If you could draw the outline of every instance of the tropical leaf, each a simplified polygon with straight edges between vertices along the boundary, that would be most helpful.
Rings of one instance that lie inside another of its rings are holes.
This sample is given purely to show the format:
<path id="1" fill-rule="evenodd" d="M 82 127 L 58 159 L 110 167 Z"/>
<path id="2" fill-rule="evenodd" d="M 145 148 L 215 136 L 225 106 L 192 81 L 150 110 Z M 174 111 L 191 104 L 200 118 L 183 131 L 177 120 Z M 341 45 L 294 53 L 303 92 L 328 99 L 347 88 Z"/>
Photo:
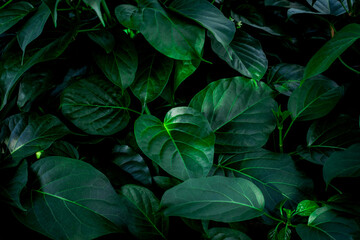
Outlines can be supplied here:
<path id="1" fill-rule="evenodd" d="M 57 27 L 57 11 L 58 5 L 60 1 L 61 0 L 42 0 L 47 6 L 51 12 L 52 18 L 53 18 L 54 26 Z"/>
<path id="2" fill-rule="evenodd" d="M 200 65 L 201 61 L 200 59 L 195 59 L 193 60 L 182 60 L 184 61 L 179 60 L 175 61 L 174 74 L 174 91 L 176 91 L 176 90 L 183 81 L 187 79 L 190 75 L 194 73 L 198 67 Z"/>
<path id="3" fill-rule="evenodd" d="M 225 228 L 217 227 L 216 228 L 212 228 L 208 230 L 208 237 L 212 240 L 229 240 L 227 239 L 236 240 L 251 240 L 247 235 L 237 230 L 229 228 Z"/>
<path id="4" fill-rule="evenodd" d="M 83 0 L 83 2 L 91 7 L 96 13 L 99 19 L 103 26 L 105 26 L 105 23 L 102 16 L 101 9 L 101 1 L 105 1 L 103 0 Z"/>
<path id="5" fill-rule="evenodd" d="M 111 53 L 115 46 L 115 41 L 116 41 L 114 36 L 111 32 L 104 30 L 100 30 L 102 31 L 95 31 L 87 33 L 88 37 L 100 46 L 105 50 L 107 54 Z M 132 50 L 132 46 L 131 46 L 129 50 L 130 51 Z"/>
<path id="6" fill-rule="evenodd" d="M 34 8 L 30 3 L 23 1 L 19 1 L 21 2 L 16 2 L 12 4 L 8 7 L 4 9 L 0 9 L 0 34 L 4 33 L 5 32 L 26 16 L 27 14 L 31 12 Z"/>

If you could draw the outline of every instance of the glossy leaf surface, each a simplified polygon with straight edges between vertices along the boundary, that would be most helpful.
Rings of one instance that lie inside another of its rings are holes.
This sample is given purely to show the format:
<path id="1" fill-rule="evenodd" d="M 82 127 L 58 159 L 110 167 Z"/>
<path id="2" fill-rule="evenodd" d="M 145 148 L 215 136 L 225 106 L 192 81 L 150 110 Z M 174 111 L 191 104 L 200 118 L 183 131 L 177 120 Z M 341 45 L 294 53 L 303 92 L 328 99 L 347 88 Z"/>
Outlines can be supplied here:
<path id="1" fill-rule="evenodd" d="M 34 7 L 29 3 L 24 1 L 20 1 L 13 4 L 4 9 L 0 9 L 0 34 L 4 33 L 6 31 L 16 24 L 18 22 L 30 12 L 32 11 Z"/>
<path id="2" fill-rule="evenodd" d="M 225 240 L 229 239 L 234 240 L 251 240 L 247 235 L 237 230 L 228 228 L 224 228 L 216 227 L 217 228 L 212 228 L 208 230 L 208 235 L 211 240 Z"/>

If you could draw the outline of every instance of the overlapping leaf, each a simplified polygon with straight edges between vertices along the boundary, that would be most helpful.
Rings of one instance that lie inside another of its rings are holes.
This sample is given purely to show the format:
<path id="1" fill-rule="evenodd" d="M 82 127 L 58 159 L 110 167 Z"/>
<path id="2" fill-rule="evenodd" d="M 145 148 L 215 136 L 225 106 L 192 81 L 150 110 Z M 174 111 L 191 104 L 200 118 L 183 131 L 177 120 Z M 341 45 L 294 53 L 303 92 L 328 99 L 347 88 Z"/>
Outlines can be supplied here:
<path id="1" fill-rule="evenodd" d="M 29 3 L 24 1 L 19 1 L 21 2 L 16 2 L 4 9 L 0 9 L 0 35 L 9 29 L 22 19 L 35 8 Z"/>
<path id="2" fill-rule="evenodd" d="M 242 232 L 239 231 L 234 229 L 217 227 L 216 228 L 212 228 L 208 230 L 208 235 L 211 240 L 229 240 L 227 239 L 236 240 L 251 240 L 247 235 Z"/>
<path id="3" fill-rule="evenodd" d="M 143 115 L 136 120 L 135 125 L 135 135 L 137 143 L 143 152 L 163 169 L 170 174 L 180 179 L 184 180 L 190 178 L 206 176 L 210 170 L 213 162 L 214 146 L 215 137 L 205 117 L 199 112 L 191 108 L 185 107 L 178 107 L 170 110 L 166 115 L 163 122 L 154 116 L 148 115 Z"/>
<path id="4" fill-rule="evenodd" d="M 43 0 L 43 1 L 47 6 L 51 12 L 52 17 L 53 19 L 54 25 L 56 28 L 57 24 L 57 11 L 58 5 L 60 1 L 61 0 Z"/>

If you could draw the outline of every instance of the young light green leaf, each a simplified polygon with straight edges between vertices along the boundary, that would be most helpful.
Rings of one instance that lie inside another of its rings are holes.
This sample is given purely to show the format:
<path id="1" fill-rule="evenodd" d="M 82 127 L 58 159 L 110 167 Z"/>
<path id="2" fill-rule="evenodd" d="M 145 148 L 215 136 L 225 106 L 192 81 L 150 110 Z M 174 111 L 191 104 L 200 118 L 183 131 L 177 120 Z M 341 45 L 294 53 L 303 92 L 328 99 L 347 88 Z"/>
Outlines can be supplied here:
<path id="1" fill-rule="evenodd" d="M 230 177 L 241 177 L 247 179 L 252 182 L 263 192 L 267 209 L 272 212 L 280 202 L 286 199 L 289 206 L 295 207 L 301 200 L 306 199 L 307 195 L 306 193 L 312 191 L 312 181 L 297 170 L 293 161 L 289 155 L 275 153 L 262 149 L 255 150 L 241 152 L 235 155 L 220 155 L 215 169 L 214 170 L 214 174 L 224 175 Z"/>
<path id="2" fill-rule="evenodd" d="M 323 169 L 323 173 L 324 179 L 327 185 L 335 178 L 342 177 L 360 177 L 360 143 L 350 146 L 347 150 L 333 153 L 325 163 Z"/>
<path id="3" fill-rule="evenodd" d="M 251 240 L 247 235 L 242 232 L 239 231 L 234 229 L 228 228 L 219 227 L 215 227 L 208 230 L 208 237 L 212 240 Z"/>
<path id="4" fill-rule="evenodd" d="M 106 52 L 108 54 L 113 51 L 113 50 L 115 46 L 115 41 L 116 41 L 113 34 L 111 32 L 104 30 L 100 30 L 102 31 L 94 31 L 87 33 L 88 37 L 104 49 Z"/>
<path id="5" fill-rule="evenodd" d="M 314 201 L 310 200 L 309 200 L 302 200 L 298 205 L 296 209 L 296 214 L 302 216 L 309 216 L 317 209 L 321 207 Z"/>
<path id="6" fill-rule="evenodd" d="M 182 183 L 166 191 L 162 197 L 161 204 L 165 209 L 164 214 L 168 216 L 178 216 L 193 219 L 212 220 L 222 222 L 231 222 L 244 221 L 258 217 L 262 215 L 265 202 L 261 191 L 256 186 L 256 185 L 245 179 L 239 178 L 229 178 L 221 176 L 211 176 L 213 177 L 189 179 Z"/>
<path id="7" fill-rule="evenodd" d="M 95 61 L 106 77 L 112 82 L 123 90 L 129 87 L 133 82 L 135 78 L 135 74 L 138 66 L 138 59 L 137 52 L 132 42 L 127 39 L 123 38 L 121 40 L 117 39 L 118 46 L 114 48 L 109 54 L 104 53 L 94 53 L 94 57 Z"/>
<path id="8" fill-rule="evenodd" d="M 68 129 L 59 119 L 52 115 L 39 116 L 35 114 L 27 115 L 29 114 L 19 114 L 8 117 L 3 123 L 3 130 L 8 133 L 5 139 L 5 143 L 8 148 L 12 158 L 12 162 L 9 166 L 15 166 L 23 159 L 39 151 L 47 149 L 56 140 L 61 138 L 70 132 Z"/>
<path id="9" fill-rule="evenodd" d="M 338 86 L 334 81 L 325 79 L 310 79 L 305 81 L 302 86 L 297 88 L 290 97 L 288 103 L 288 109 L 291 113 L 292 120 L 303 121 L 313 120 L 319 118 L 320 118 L 328 114 L 335 106 L 343 95 L 343 87 Z"/>
<path id="10" fill-rule="evenodd" d="M 42 0 L 47 6 L 51 12 L 52 18 L 53 18 L 54 26 L 57 27 L 57 11 L 58 5 L 60 1 L 61 0 Z"/>
<path id="11" fill-rule="evenodd" d="M 168 217 L 165 217 L 160 211 L 160 202 L 152 192 L 148 189 L 144 187 L 133 185 L 126 185 L 121 188 L 120 193 L 128 200 L 127 203 L 129 214 L 127 220 L 127 224 L 130 232 L 138 239 L 166 239 L 166 236 L 168 228 Z"/>
<path id="12" fill-rule="evenodd" d="M 171 2 L 168 8 L 173 11 L 177 12 L 186 17 L 195 21 L 201 25 L 213 34 L 216 40 L 222 44 L 226 48 L 231 42 L 234 37 L 236 29 L 235 24 L 225 17 L 221 11 L 212 4 L 206 0 L 176 0 Z"/>
<path id="13" fill-rule="evenodd" d="M 235 36 L 231 43 L 226 48 L 217 41 L 214 37 L 210 35 L 211 39 L 211 46 L 213 51 L 222 59 L 228 63 L 230 67 L 231 67 L 245 76 L 256 80 L 260 80 L 264 75 L 267 69 L 268 65 L 268 61 L 259 41 L 243 31 L 239 31 Z"/>
<path id="14" fill-rule="evenodd" d="M 152 101 L 156 99 L 161 94 L 167 83 L 169 79 L 170 75 L 172 71 L 174 60 L 170 59 L 163 55 L 158 53 L 152 53 L 150 54 L 144 54 L 140 56 L 139 63 L 138 71 L 136 72 L 135 79 L 131 87 L 133 94 L 144 104 Z"/>
<path id="15" fill-rule="evenodd" d="M 254 81 L 239 77 L 223 79 L 211 83 L 191 100 L 189 106 L 194 108 L 203 113 L 210 123 L 213 130 L 216 134 L 216 144 L 229 147 L 262 147 L 266 142 L 270 133 L 275 129 L 275 118 L 271 109 L 277 108 L 276 103 L 272 98 L 271 93 L 271 89 L 262 82 L 255 83 Z"/>
<path id="16" fill-rule="evenodd" d="M 76 126 L 88 134 L 97 135 L 111 135 L 121 130 L 127 126 L 130 118 L 128 108 L 131 99 L 126 91 L 122 96 L 121 90 L 112 84 L 111 82 L 96 75 L 94 75 L 87 78 L 80 79 L 65 89 L 61 98 L 61 107 L 63 115 L 67 118 Z"/>
<path id="17" fill-rule="evenodd" d="M 360 38 L 360 24 L 353 23 L 346 26 L 339 31 L 335 33 L 334 37 L 322 46 L 310 60 L 306 66 L 303 78 L 304 80 L 321 73 L 327 70 L 334 61 L 348 48 L 358 39 Z"/>
<path id="18" fill-rule="evenodd" d="M 314 211 L 309 217 L 307 225 L 303 224 L 296 225 L 296 232 L 298 233 L 302 240 L 325 240 L 344 239 L 348 240 L 355 239 L 353 234 L 359 231 L 359 227 L 356 222 L 352 219 L 348 219 L 338 215 L 336 212 L 332 211 L 327 207 L 322 207 Z"/>
<path id="19" fill-rule="evenodd" d="M 83 2 L 91 7 L 96 13 L 99 19 L 103 26 L 105 26 L 105 23 L 102 16 L 101 9 L 101 1 L 106 1 L 104 0 L 83 0 Z"/>
<path id="20" fill-rule="evenodd" d="M 124 205 L 124 199 L 117 194 L 106 177 L 100 172 L 89 164 L 78 160 L 62 157 L 49 157 L 38 160 L 31 167 L 32 173 L 36 178 L 36 183 L 31 184 L 30 197 L 26 204 L 27 212 L 23 213 L 15 212 L 18 219 L 26 225 L 37 231 L 53 239 L 93 239 L 106 234 L 122 231 L 127 214 L 127 210 Z"/>
<path id="21" fill-rule="evenodd" d="M 166 115 L 163 122 L 151 115 L 143 115 L 136 120 L 134 130 L 137 143 L 143 152 L 163 169 L 170 174 L 182 180 L 190 178 L 206 176 L 210 170 L 213 162 L 214 148 L 214 143 L 215 137 L 206 118 L 199 112 L 194 109 L 186 107 L 178 107 L 170 110 Z"/>
<path id="22" fill-rule="evenodd" d="M 24 1 L 19 1 L 21 2 L 16 2 L 4 9 L 0 9 L 0 35 L 9 29 L 22 19 L 35 8 L 29 3 Z"/>
<path id="23" fill-rule="evenodd" d="M 183 81 L 196 71 L 201 62 L 201 60 L 199 59 L 195 59 L 191 60 L 179 60 L 175 61 L 174 80 L 174 91 L 176 91 L 176 90 Z"/>

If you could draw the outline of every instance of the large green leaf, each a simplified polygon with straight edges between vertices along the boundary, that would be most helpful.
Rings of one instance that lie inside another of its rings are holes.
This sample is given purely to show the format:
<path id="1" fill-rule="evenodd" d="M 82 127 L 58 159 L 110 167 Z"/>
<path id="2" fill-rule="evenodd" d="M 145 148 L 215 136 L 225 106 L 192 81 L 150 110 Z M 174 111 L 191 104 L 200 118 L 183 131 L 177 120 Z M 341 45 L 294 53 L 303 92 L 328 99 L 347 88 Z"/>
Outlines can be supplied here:
<path id="1" fill-rule="evenodd" d="M 161 204 L 165 209 L 164 214 L 170 216 L 179 216 L 193 219 L 210 220 L 224 222 L 231 222 L 244 221 L 258 217 L 262 215 L 265 202 L 261 191 L 256 185 L 245 179 L 239 178 L 229 178 L 221 176 L 213 176 L 205 178 L 190 179 L 166 191 L 162 197 Z"/>
<path id="2" fill-rule="evenodd" d="M 21 2 L 16 2 L 4 9 L 0 9 L 0 34 L 2 34 L 13 26 L 23 18 L 30 12 L 35 8 L 29 3 L 24 1 L 19 1 Z"/>
<path id="3" fill-rule="evenodd" d="M 133 94 L 144 104 L 152 101 L 156 99 L 161 94 L 167 83 L 169 79 L 170 75 L 172 71 L 174 60 L 170 59 L 163 55 L 158 53 L 152 53 L 150 54 L 144 54 L 140 56 L 139 63 L 138 71 L 136 73 L 135 79 L 131 87 Z"/>
<path id="4" fill-rule="evenodd" d="M 100 52 L 94 54 L 95 61 L 99 67 L 110 81 L 124 90 L 132 84 L 135 78 L 135 74 L 138 66 L 138 59 L 137 52 L 133 44 L 130 40 L 123 38 L 117 40 L 118 45 L 109 53 Z"/>
<path id="5" fill-rule="evenodd" d="M 115 13 L 120 23 L 126 26 L 135 28 L 140 31 L 147 41 L 157 50 L 168 57 L 180 60 L 190 60 L 196 58 L 201 58 L 201 53 L 204 45 L 205 35 L 204 29 L 192 23 L 186 18 L 165 11 L 157 0 L 138 0 L 138 9 L 136 12 L 135 8 L 130 5 L 120 5 L 115 9 Z"/>
<path id="6" fill-rule="evenodd" d="M 360 38 L 360 24 L 353 23 L 346 26 L 339 31 L 335 33 L 334 37 L 322 46 L 310 60 L 305 68 L 304 77 L 302 78 L 307 79 L 321 73 L 327 70 L 334 61 L 348 48 L 358 39 Z"/>
<path id="7" fill-rule="evenodd" d="M 130 232 L 139 239 L 166 239 L 167 230 L 168 226 L 168 218 L 163 215 L 160 211 L 160 202 L 152 192 L 147 188 L 135 185 L 126 185 L 121 188 L 120 192 L 128 201 L 128 207 L 129 215 L 127 219 L 127 224 Z"/>
<path id="8" fill-rule="evenodd" d="M 39 37 L 42 32 L 46 22 L 48 19 L 50 15 L 50 11 L 46 4 L 42 3 L 39 7 L 36 13 L 23 25 L 21 29 L 17 34 L 17 39 L 21 49 L 22 49 L 24 55 L 27 45 L 30 43 L 38 37 Z"/>
<path id="9" fill-rule="evenodd" d="M 63 141 L 60 140 L 55 142 L 47 149 L 43 152 L 41 153 L 41 157 L 52 156 L 62 156 L 75 159 L 79 159 L 79 153 L 77 149 L 71 144 L 69 142 Z"/>
<path id="10" fill-rule="evenodd" d="M 309 79 L 296 89 L 290 97 L 288 103 L 288 109 L 291 113 L 292 120 L 305 121 L 320 118 L 328 114 L 335 106 L 343 95 L 343 87 L 338 86 L 335 82 L 331 80 L 321 79 Z"/>
<path id="11" fill-rule="evenodd" d="M 129 95 L 125 92 L 122 96 L 121 89 L 114 86 L 111 82 L 96 75 L 86 78 L 80 79 L 65 89 L 61 98 L 61 107 L 63 115 L 67 118 L 75 125 L 86 133 L 96 135 L 111 135 L 123 129 L 128 123 L 130 118 L 128 108 L 130 101 Z"/>
<path id="12" fill-rule="evenodd" d="M 325 163 L 323 169 L 323 174 L 326 184 L 329 184 L 334 178 L 343 177 L 360 177 L 360 143 L 351 146 L 346 150 L 344 151 L 333 153 Z"/>
<path id="13" fill-rule="evenodd" d="M 115 46 L 115 42 L 116 42 L 114 35 L 110 32 L 105 30 L 101 30 L 99 31 L 95 31 L 87 33 L 88 37 L 100 46 L 105 50 L 107 54 L 111 53 Z M 132 49 L 133 47 L 134 46 L 129 47 Z M 124 43 L 127 44 L 129 43 Z"/>
<path id="14" fill-rule="evenodd" d="M 189 106 L 203 112 L 210 123 L 213 130 L 216 134 L 216 144 L 223 146 L 236 147 L 261 147 L 266 143 L 270 133 L 275 129 L 275 119 L 272 110 L 276 108 L 276 103 L 271 96 L 271 90 L 267 85 L 262 82 L 257 83 L 248 79 L 237 77 L 222 79 L 210 84 L 192 99 Z"/>
<path id="15" fill-rule="evenodd" d="M 295 14 L 310 14 L 331 15 L 338 16 L 347 12 L 349 8 L 347 2 L 348 1 L 340 0 L 307 0 L 308 4 L 312 6 L 316 11 L 316 12 L 313 11 L 303 6 L 303 7 L 293 4 L 292 5 L 288 12 L 288 17 L 290 17 Z M 352 4 L 353 0 L 351 0 Z"/>
<path id="16" fill-rule="evenodd" d="M 293 206 L 296 206 L 298 202 L 306 198 L 306 192 L 311 189 L 312 183 L 310 179 L 308 179 L 296 169 L 293 161 L 289 155 L 275 153 L 262 149 L 250 151 L 245 151 L 235 155 L 220 155 L 214 174 L 218 174 L 233 177 L 240 177 L 248 179 L 256 185 L 263 192 L 267 209 L 273 211 L 278 204 L 285 199 Z"/>
<path id="17" fill-rule="evenodd" d="M 251 240 L 247 235 L 237 230 L 228 228 L 216 227 L 208 230 L 208 237 L 212 240 Z"/>
<path id="18" fill-rule="evenodd" d="M 233 40 L 227 48 L 223 47 L 212 35 L 211 38 L 211 46 L 213 51 L 222 59 L 228 63 L 230 67 L 231 67 L 245 76 L 253 79 L 260 80 L 264 75 L 267 69 L 268 65 L 268 61 L 259 41 L 243 31 L 238 31 Z"/>
<path id="19" fill-rule="evenodd" d="M 42 0 L 47 6 L 51 12 L 51 13 L 55 27 L 57 26 L 57 11 L 58 5 L 60 1 L 61 0 Z"/>
<path id="20" fill-rule="evenodd" d="M 83 2 L 91 7 L 96 13 L 99 19 L 103 26 L 105 26 L 105 23 L 102 16 L 101 9 L 101 2 L 106 0 L 83 0 Z"/>
<path id="21" fill-rule="evenodd" d="M 138 145 L 145 154 L 167 172 L 176 177 L 183 180 L 190 178 L 206 176 L 210 170 L 213 162 L 215 136 L 211 130 L 210 126 L 203 114 L 191 108 L 185 107 L 178 107 L 170 110 L 166 115 L 163 122 L 154 116 L 148 115 L 143 115 L 136 120 L 135 125 L 135 135 Z"/>
<path id="22" fill-rule="evenodd" d="M 124 220 L 128 214 L 124 204 L 124 199 L 117 194 L 106 177 L 96 169 L 87 163 L 78 160 L 62 157 L 48 157 L 35 162 L 31 167 L 32 174 L 36 176 L 36 180 L 30 187 L 30 199 L 26 202 L 27 212 L 23 213 L 15 212 L 17 218 L 27 226 L 53 239 L 92 239 L 109 233 L 121 231 L 124 226 Z"/>
<path id="23" fill-rule="evenodd" d="M 186 17 L 194 20 L 212 33 L 217 41 L 221 43 L 225 48 L 229 45 L 234 37 L 236 29 L 235 28 L 235 24 L 228 19 L 223 15 L 221 11 L 212 4 L 206 0 L 176 0 L 172 1 L 168 8 L 171 10 L 181 14 Z"/>
<path id="24" fill-rule="evenodd" d="M 0 87 L 1 101 L 0 110 L 2 110 L 6 104 L 9 96 L 12 92 L 19 80 L 19 79 L 23 74 L 25 72 L 34 65 L 38 63 L 51 60 L 56 58 L 62 54 L 67 47 L 73 40 L 77 32 L 73 31 L 68 33 L 45 46 L 40 49 L 36 49 L 36 51 L 26 51 L 29 53 L 25 55 L 25 57 L 22 65 L 22 55 L 17 52 L 7 51 L 5 52 L 0 60 Z"/>
<path id="25" fill-rule="evenodd" d="M 21 159 L 25 158 L 37 152 L 48 148 L 56 140 L 64 136 L 70 132 L 64 124 L 59 119 L 52 115 L 39 116 L 35 114 L 27 115 L 29 114 L 19 114 L 8 117 L 3 123 L 3 129 L 7 134 L 5 141 L 12 158 L 11 166 L 17 165 Z"/>
<path id="26" fill-rule="evenodd" d="M 296 225 L 296 232 L 298 233 L 302 240 L 335 240 L 339 239 L 344 240 L 350 240 L 355 239 L 353 234 L 359 230 L 357 223 L 352 219 L 348 219 L 338 215 L 337 213 L 332 211 L 327 207 L 322 207 L 313 212 L 309 217 L 307 225 L 303 224 Z"/>

